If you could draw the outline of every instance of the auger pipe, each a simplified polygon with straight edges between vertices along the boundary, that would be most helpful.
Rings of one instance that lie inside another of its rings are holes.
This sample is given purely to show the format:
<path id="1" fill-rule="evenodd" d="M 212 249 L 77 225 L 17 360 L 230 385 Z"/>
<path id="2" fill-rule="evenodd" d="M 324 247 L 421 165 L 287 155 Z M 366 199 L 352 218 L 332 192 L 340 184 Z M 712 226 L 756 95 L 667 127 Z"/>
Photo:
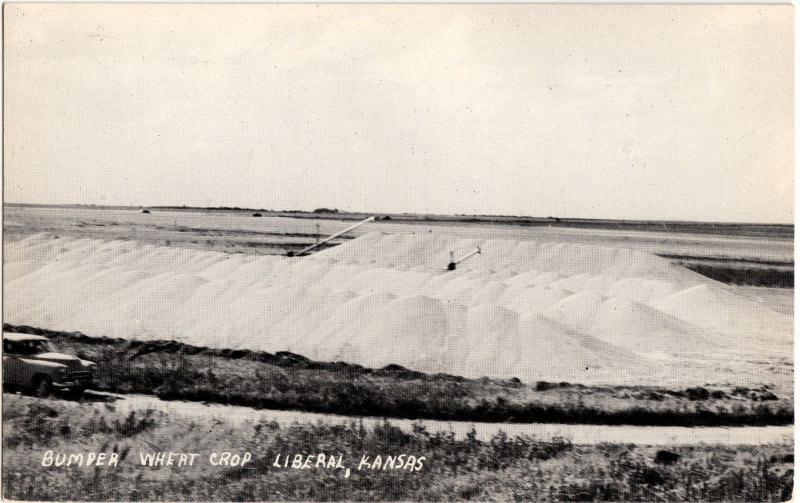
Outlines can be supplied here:
<path id="1" fill-rule="evenodd" d="M 289 256 L 298 256 L 303 255 L 307 253 L 317 247 L 342 235 L 364 224 L 375 220 L 374 215 L 347 228 L 324 239 L 307 247 L 300 251 L 296 253 L 290 251 L 286 254 Z"/>
<path id="2" fill-rule="evenodd" d="M 456 266 L 460 263 L 476 254 L 480 254 L 481 252 L 480 246 L 476 248 L 476 249 L 460 258 L 457 260 L 452 260 L 448 265 L 448 270 L 455 270 Z M 451 256 L 452 258 L 452 251 Z"/>

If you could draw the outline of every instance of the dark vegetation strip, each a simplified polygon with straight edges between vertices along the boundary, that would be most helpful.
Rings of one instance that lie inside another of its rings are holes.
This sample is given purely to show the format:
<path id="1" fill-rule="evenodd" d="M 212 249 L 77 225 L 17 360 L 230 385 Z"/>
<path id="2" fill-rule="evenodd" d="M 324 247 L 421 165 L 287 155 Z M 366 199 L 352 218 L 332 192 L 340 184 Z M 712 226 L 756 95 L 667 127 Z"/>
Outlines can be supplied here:
<path id="1" fill-rule="evenodd" d="M 261 409 L 280 410 L 300 410 L 308 412 L 354 416 L 366 416 L 405 419 L 428 419 L 432 420 L 498 423 L 548 423 L 567 424 L 707 427 L 716 426 L 771 426 L 791 424 L 794 416 L 787 407 L 773 408 L 761 403 L 754 411 L 724 411 L 704 409 L 689 411 L 677 409 L 669 410 L 655 410 L 642 406 L 633 406 L 623 410 L 605 410 L 588 405 L 576 404 L 508 403 L 499 398 L 495 402 L 484 400 L 477 404 L 447 403 L 446 396 L 437 401 L 413 397 L 397 398 L 387 401 L 382 397 L 372 395 L 369 389 L 356 385 L 347 383 L 338 385 L 341 391 L 332 402 L 313 396 L 307 397 L 300 395 L 288 401 L 285 397 L 273 398 L 234 393 L 219 396 L 210 388 L 190 390 L 178 389 L 158 393 L 159 398 L 166 400 L 188 400 L 240 405 Z"/>
<path id="2" fill-rule="evenodd" d="M 794 288 L 794 274 L 793 269 L 762 267 L 743 267 L 678 261 L 679 265 L 710 278 L 728 284 L 786 288 Z"/>
<path id="3" fill-rule="evenodd" d="M 786 268 L 793 268 L 794 261 L 782 261 L 751 258 L 737 258 L 714 256 L 688 255 L 680 254 L 672 254 L 656 253 L 660 257 L 685 261 L 690 262 L 709 262 L 733 264 L 752 264 L 766 266 L 770 266 Z"/>
<path id="4" fill-rule="evenodd" d="M 281 410 L 292 410 L 349 415 L 419 419 L 530 423 L 537 422 L 581 424 L 714 426 L 781 425 L 793 423 L 793 408 L 790 400 L 780 399 L 765 387 L 759 389 L 737 388 L 728 392 L 700 387 L 677 390 L 641 387 L 593 387 L 576 384 L 539 382 L 534 385 L 523 384 L 517 379 L 471 379 L 445 374 L 425 374 L 394 365 L 373 369 L 343 362 L 318 362 L 290 352 L 269 353 L 253 351 L 203 348 L 174 341 L 139 341 L 98 337 L 5 324 L 6 331 L 46 335 L 67 350 L 100 364 L 97 389 L 114 392 L 153 394 L 163 399 L 200 401 Z"/>

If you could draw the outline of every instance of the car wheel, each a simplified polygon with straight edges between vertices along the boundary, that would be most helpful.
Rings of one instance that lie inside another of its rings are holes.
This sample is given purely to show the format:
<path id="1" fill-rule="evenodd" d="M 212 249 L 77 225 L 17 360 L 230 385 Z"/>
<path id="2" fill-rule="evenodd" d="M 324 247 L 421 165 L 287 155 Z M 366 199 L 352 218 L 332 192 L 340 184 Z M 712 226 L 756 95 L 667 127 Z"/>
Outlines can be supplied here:
<path id="1" fill-rule="evenodd" d="M 52 382 L 50 378 L 46 376 L 39 376 L 34 379 L 31 388 L 33 396 L 42 397 L 47 397 L 51 395 L 53 389 Z"/>
<path id="2" fill-rule="evenodd" d="M 83 388 L 70 388 L 68 391 L 68 397 L 72 399 L 77 400 L 81 399 L 84 395 L 85 389 Z"/>

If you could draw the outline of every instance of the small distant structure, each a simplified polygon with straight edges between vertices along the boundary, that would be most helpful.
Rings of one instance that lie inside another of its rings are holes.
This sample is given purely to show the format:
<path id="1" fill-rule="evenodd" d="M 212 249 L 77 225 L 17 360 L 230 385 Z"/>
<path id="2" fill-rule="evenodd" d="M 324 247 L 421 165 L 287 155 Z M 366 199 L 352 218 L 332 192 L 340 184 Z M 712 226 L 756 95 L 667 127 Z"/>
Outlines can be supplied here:
<path id="1" fill-rule="evenodd" d="M 150 210 L 148 209 L 143 209 L 142 208 L 141 213 L 146 214 L 150 214 Z"/>
<path id="2" fill-rule="evenodd" d="M 289 251 L 287 254 L 288 257 L 301 256 L 307 253 L 313 249 L 344 234 L 364 224 L 375 220 L 375 216 L 370 216 L 364 220 L 357 223 L 349 227 L 344 230 L 334 234 L 309 246 L 298 252 Z"/>
<path id="3" fill-rule="evenodd" d="M 260 212 L 256 212 L 252 214 L 252 217 L 261 217 L 263 216 Z"/>
<path id="4" fill-rule="evenodd" d="M 471 257 L 477 254 L 481 254 L 481 248 L 478 246 L 476 249 L 463 256 L 457 260 L 454 259 L 454 253 L 452 250 L 450 253 L 451 260 L 447 267 L 447 271 L 452 271 L 456 270 L 457 265 Z"/>

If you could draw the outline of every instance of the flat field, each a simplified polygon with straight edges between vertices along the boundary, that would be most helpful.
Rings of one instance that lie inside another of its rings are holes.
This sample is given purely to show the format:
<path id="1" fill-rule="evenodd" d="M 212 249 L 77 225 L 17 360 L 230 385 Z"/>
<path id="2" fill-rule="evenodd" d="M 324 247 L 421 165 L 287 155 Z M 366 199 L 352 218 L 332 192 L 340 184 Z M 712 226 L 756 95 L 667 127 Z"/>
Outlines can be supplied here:
<path id="1" fill-rule="evenodd" d="M 207 250 L 259 254 L 279 254 L 298 249 L 343 229 L 357 220 L 371 216 L 364 214 L 323 214 L 261 211 L 262 217 L 253 217 L 254 210 L 150 209 L 148 214 L 137 208 L 108 208 L 23 206 L 5 205 L 4 232 L 7 240 L 14 240 L 27 235 L 43 232 L 67 236 L 109 239 L 134 239 L 152 244 L 189 247 Z M 510 217 L 439 217 L 420 215 L 395 215 L 354 230 L 336 243 L 372 232 L 396 234 L 431 233 L 446 234 L 464 238 L 526 240 L 622 247 L 689 260 L 717 259 L 785 267 L 793 265 L 793 226 L 768 225 L 678 224 L 665 222 L 579 221 L 580 227 L 569 220 L 540 219 L 531 221 Z"/>

